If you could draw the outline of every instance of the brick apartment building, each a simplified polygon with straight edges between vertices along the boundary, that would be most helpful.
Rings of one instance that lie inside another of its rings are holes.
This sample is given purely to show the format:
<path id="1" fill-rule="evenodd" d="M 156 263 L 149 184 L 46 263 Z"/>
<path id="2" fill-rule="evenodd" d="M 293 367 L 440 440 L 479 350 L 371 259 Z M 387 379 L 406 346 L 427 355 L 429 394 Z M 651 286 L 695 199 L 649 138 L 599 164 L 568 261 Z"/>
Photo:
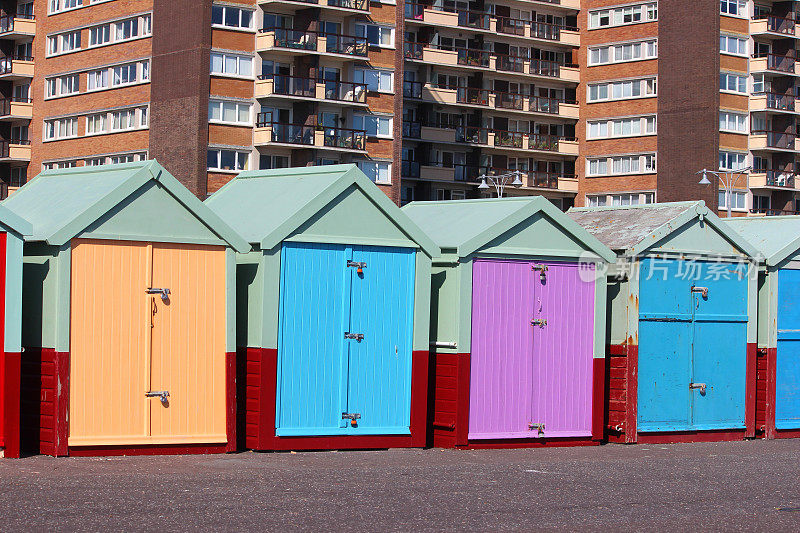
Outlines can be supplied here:
<path id="1" fill-rule="evenodd" d="M 477 188 L 481 177 L 519 172 L 523 186 L 506 188 L 508 195 L 543 194 L 559 206 L 624 204 L 701 198 L 714 206 L 720 197 L 715 175 L 711 185 L 698 185 L 700 168 L 722 170 L 737 180 L 731 204 L 736 214 L 796 212 L 795 161 L 797 156 L 795 2 L 736 0 L 670 0 L 626 2 L 619 0 L 412 0 L 0 0 L 0 196 L 50 167 L 96 165 L 151 157 L 159 160 L 201 198 L 213 192 L 243 169 L 355 162 L 396 202 L 473 197 L 490 192 Z"/>

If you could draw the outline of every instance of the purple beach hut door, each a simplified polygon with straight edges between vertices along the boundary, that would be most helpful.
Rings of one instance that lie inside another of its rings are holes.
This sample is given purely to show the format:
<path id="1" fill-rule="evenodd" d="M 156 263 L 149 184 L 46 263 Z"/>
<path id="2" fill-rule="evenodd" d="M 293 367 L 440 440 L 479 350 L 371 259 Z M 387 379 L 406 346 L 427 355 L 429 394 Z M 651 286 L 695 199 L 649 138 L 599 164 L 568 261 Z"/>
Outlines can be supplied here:
<path id="1" fill-rule="evenodd" d="M 469 428 L 468 439 L 484 439 L 591 436 L 592 353 L 594 324 L 594 282 L 583 282 L 577 265 L 523 261 L 501 261 L 477 260 L 473 268 L 473 301 Z"/>

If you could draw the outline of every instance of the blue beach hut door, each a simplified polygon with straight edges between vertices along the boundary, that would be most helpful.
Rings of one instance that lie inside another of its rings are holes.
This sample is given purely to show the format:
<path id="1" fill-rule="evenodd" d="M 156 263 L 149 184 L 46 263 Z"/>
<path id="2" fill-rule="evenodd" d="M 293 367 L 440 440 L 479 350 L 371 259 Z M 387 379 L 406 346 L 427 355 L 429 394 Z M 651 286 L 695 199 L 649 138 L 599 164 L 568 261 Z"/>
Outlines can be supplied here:
<path id="1" fill-rule="evenodd" d="M 640 432 L 731 429 L 744 427 L 746 336 L 747 312 L 747 281 L 744 267 L 730 264 L 694 261 L 647 259 L 642 261 L 640 276 L 638 407 L 637 425 Z"/>
<path id="2" fill-rule="evenodd" d="M 353 246 L 307 243 L 284 243 L 281 261 L 281 290 L 279 320 L 277 395 L 276 402 L 276 436 L 297 436 L 405 434 L 410 433 L 410 409 L 415 257 L 415 250 L 404 248 Z"/>

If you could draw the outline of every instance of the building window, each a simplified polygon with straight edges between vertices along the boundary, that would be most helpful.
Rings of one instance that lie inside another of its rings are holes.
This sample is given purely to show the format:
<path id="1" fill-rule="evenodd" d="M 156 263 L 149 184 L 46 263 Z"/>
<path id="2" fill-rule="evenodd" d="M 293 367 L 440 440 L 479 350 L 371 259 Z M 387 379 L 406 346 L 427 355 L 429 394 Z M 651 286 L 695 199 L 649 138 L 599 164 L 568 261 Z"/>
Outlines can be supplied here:
<path id="1" fill-rule="evenodd" d="M 46 81 L 46 91 L 47 97 L 67 96 L 79 93 L 79 78 L 77 74 L 70 75 L 53 78 L 48 78 Z"/>
<path id="2" fill-rule="evenodd" d="M 100 26 L 92 27 L 89 32 L 89 46 L 98 46 L 106 44 L 110 42 L 111 38 L 110 24 L 106 24 Z"/>
<path id="3" fill-rule="evenodd" d="M 747 0 L 720 0 L 720 13 L 727 15 L 741 17 L 747 17 Z"/>
<path id="4" fill-rule="evenodd" d="M 591 11 L 589 15 L 589 29 L 635 24 L 645 22 L 657 21 L 657 2 L 648 3 L 615 8 Z"/>
<path id="5" fill-rule="evenodd" d="M 88 72 L 87 77 L 87 90 L 90 91 L 101 89 L 109 88 L 109 82 L 108 69 L 101 69 L 103 70 L 92 71 Z"/>
<path id="6" fill-rule="evenodd" d="M 365 161 L 357 161 L 357 166 L 369 179 L 378 184 L 391 184 L 391 168 L 392 164 L 389 162 Z"/>
<path id="7" fill-rule="evenodd" d="M 367 42 L 371 45 L 382 47 L 390 48 L 394 47 L 394 27 L 368 24 L 363 24 L 357 23 L 355 26 L 355 31 L 356 37 L 366 38 Z"/>
<path id="8" fill-rule="evenodd" d="M 136 109 L 128 109 L 111 112 L 110 129 L 111 132 L 115 132 L 129 130 L 137 128 L 136 113 Z"/>
<path id="9" fill-rule="evenodd" d="M 212 52 L 211 57 L 211 73 L 231 76 L 252 77 L 253 73 L 253 58 L 249 56 Z"/>
<path id="10" fill-rule="evenodd" d="M 354 71 L 354 82 L 366 84 L 369 91 L 385 93 L 392 93 L 394 89 L 393 84 L 393 72 L 388 70 L 366 69 L 356 68 Z"/>
<path id="11" fill-rule="evenodd" d="M 596 65 L 634 61 L 645 60 L 657 58 L 657 40 L 647 41 L 604 46 L 589 49 L 589 65 Z"/>
<path id="12" fill-rule="evenodd" d="M 731 92 L 739 94 L 747 94 L 747 76 L 732 73 L 722 72 L 720 74 L 720 90 L 724 92 Z"/>
<path id="13" fill-rule="evenodd" d="M 228 28 L 248 29 L 252 29 L 253 25 L 253 11 L 236 7 L 214 5 L 212 8 L 212 25 Z"/>
<path id="14" fill-rule="evenodd" d="M 208 149 L 207 156 L 207 164 L 208 170 L 237 171 L 247 170 L 249 161 L 250 151 L 241 151 L 226 149 Z"/>
<path id="15" fill-rule="evenodd" d="M 587 135 L 587 139 L 595 139 L 619 137 L 626 137 L 646 135 L 651 135 L 656 133 L 656 115 L 649 116 L 618 119 L 609 119 L 598 121 L 592 121 L 588 122 Z"/>
<path id="16" fill-rule="evenodd" d="M 587 158 L 587 164 L 586 171 L 588 176 L 627 175 L 656 172 L 656 154 L 635 154 L 633 155 L 625 155 L 591 158 Z"/>
<path id="17" fill-rule="evenodd" d="M 367 136 L 389 138 L 392 136 L 392 117 L 373 115 L 367 115 L 353 114 L 353 129 L 366 131 Z"/>
<path id="18" fill-rule="evenodd" d="M 251 103 L 245 103 L 215 100 L 209 100 L 209 121 L 238 125 L 252 125 L 251 114 Z"/>
<path id="19" fill-rule="evenodd" d="M 607 82 L 589 85 L 588 92 L 588 101 L 591 102 L 642 98 L 655 96 L 657 91 L 657 83 L 655 78 L 646 78 L 643 79 Z"/>
<path id="20" fill-rule="evenodd" d="M 137 82 L 137 65 L 133 62 L 132 64 L 122 65 L 113 67 L 112 72 L 113 73 L 112 80 L 112 86 L 117 86 L 130 84 Z"/>
<path id="21" fill-rule="evenodd" d="M 285 168 L 289 167 L 289 156 L 273 155 L 261 154 L 259 160 L 259 168 L 263 170 Z"/>
<path id="22" fill-rule="evenodd" d="M 746 192 L 742 191 L 731 191 L 731 209 L 742 210 L 746 210 Z M 728 205 L 727 200 L 727 192 L 724 190 L 720 190 L 718 194 L 719 207 L 727 209 Z"/>
<path id="23" fill-rule="evenodd" d="M 78 134 L 77 129 L 78 120 L 76 116 L 67 118 L 45 121 L 44 136 L 46 140 L 53 140 L 77 137 Z"/>
<path id="24" fill-rule="evenodd" d="M 719 170 L 728 171 L 737 171 L 746 168 L 747 154 L 738 152 L 720 151 L 719 154 Z"/>
<path id="25" fill-rule="evenodd" d="M 587 195 L 586 202 L 588 207 L 601 207 L 609 205 L 616 206 L 623 206 L 649 204 L 654 202 L 654 192 L 645 192 L 643 193 L 635 192 L 631 193 L 594 195 Z"/>
<path id="26" fill-rule="evenodd" d="M 743 114 L 723 111 L 720 111 L 720 131 L 727 132 L 742 133 L 746 133 L 747 116 Z"/>
<path id="27" fill-rule="evenodd" d="M 100 114 L 90 115 L 87 118 L 87 134 L 98 134 L 107 132 L 106 120 L 106 116 L 105 112 Z"/>
<path id="28" fill-rule="evenodd" d="M 748 53 L 748 39 L 732 36 L 724 35 L 720 35 L 720 52 L 723 53 L 747 57 Z"/>

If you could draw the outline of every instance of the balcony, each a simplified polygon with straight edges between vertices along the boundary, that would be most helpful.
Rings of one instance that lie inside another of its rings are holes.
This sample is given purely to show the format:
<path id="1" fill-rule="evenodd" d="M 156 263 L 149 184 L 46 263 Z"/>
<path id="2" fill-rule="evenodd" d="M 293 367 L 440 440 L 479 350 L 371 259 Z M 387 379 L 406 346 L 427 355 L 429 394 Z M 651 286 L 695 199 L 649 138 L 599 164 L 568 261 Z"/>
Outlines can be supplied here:
<path id="1" fill-rule="evenodd" d="M 269 113 L 259 114 L 254 133 L 254 146 L 278 145 L 291 148 L 313 148 L 351 152 L 366 153 L 366 132 L 362 130 L 301 124 L 294 124 L 270 121 L 267 117 Z"/>
<path id="2" fill-rule="evenodd" d="M 773 15 L 768 15 L 764 18 L 755 18 L 750 21 L 750 33 L 754 35 L 767 35 L 771 34 L 776 36 L 785 37 L 791 37 L 795 36 L 796 28 L 796 21 L 792 18 L 786 18 Z"/>
<path id="3" fill-rule="evenodd" d="M 554 24 L 506 17 L 496 17 L 490 13 L 458 9 L 454 7 L 432 6 L 425 3 L 405 3 L 405 19 L 427 25 L 457 28 L 462 28 L 474 31 L 550 41 L 576 47 L 580 45 L 580 36 L 577 28 Z"/>
<path id="4" fill-rule="evenodd" d="M 0 121 L 8 121 L 31 120 L 33 107 L 32 100 L 30 99 L 10 98 L 12 99 L 0 99 Z"/>
<path id="5" fill-rule="evenodd" d="M 300 30 L 274 28 L 261 30 L 256 38 L 256 50 L 260 52 L 268 51 L 278 53 L 324 54 L 345 57 L 367 58 L 368 45 L 366 37 L 360 37 L 328 33 L 319 33 Z"/>
<path id="6" fill-rule="evenodd" d="M 320 80 L 308 77 L 281 75 L 261 75 L 256 82 L 255 93 L 256 98 L 278 98 L 322 101 L 363 106 L 367 106 L 367 84 L 330 80 Z"/>
<path id="7" fill-rule="evenodd" d="M 12 139 L 10 140 L 0 140 L 0 161 L 9 161 L 30 162 L 31 158 L 31 144 L 30 140 L 24 139 Z"/>
<path id="8" fill-rule="evenodd" d="M 763 131 L 757 130 L 751 132 L 749 139 L 749 146 L 750 150 L 789 152 L 794 152 L 800 150 L 800 143 L 798 143 L 798 138 L 796 134 L 788 132 L 772 131 Z"/>
<path id="9" fill-rule="evenodd" d="M 796 178 L 797 174 L 791 170 L 756 169 L 750 172 L 749 177 L 749 187 L 753 189 L 796 189 Z"/>
<path id="10" fill-rule="evenodd" d="M 33 57 L 25 56 L 15 56 L 7 56 L 0 58 L 0 79 L 19 80 L 32 79 L 34 75 L 34 64 Z"/>
<path id="11" fill-rule="evenodd" d="M 796 215 L 800 214 L 800 212 L 791 210 L 785 210 L 766 208 L 752 208 L 749 213 L 753 216 L 783 216 Z"/>
<path id="12" fill-rule="evenodd" d="M 773 111 L 794 113 L 796 109 L 796 96 L 789 94 L 781 94 L 766 92 L 761 93 L 754 93 L 750 99 L 750 111 L 753 112 Z"/>
<path id="13" fill-rule="evenodd" d="M 259 0 L 259 4 L 267 6 L 273 5 L 277 6 L 286 5 L 295 5 L 302 9 L 312 6 L 324 9 L 326 8 L 330 9 L 350 12 L 369 13 L 369 0 Z"/>
<path id="14" fill-rule="evenodd" d="M 0 38 L 5 39 L 14 39 L 28 37 L 34 37 L 36 33 L 36 22 L 33 15 L 21 14 L 17 14 L 12 16 L 7 15 L 0 17 Z"/>
<path id="15" fill-rule="evenodd" d="M 766 54 L 765 55 L 755 56 L 750 60 L 750 70 L 755 73 L 760 72 L 775 72 L 787 74 L 794 74 L 796 59 L 788 55 Z"/>

